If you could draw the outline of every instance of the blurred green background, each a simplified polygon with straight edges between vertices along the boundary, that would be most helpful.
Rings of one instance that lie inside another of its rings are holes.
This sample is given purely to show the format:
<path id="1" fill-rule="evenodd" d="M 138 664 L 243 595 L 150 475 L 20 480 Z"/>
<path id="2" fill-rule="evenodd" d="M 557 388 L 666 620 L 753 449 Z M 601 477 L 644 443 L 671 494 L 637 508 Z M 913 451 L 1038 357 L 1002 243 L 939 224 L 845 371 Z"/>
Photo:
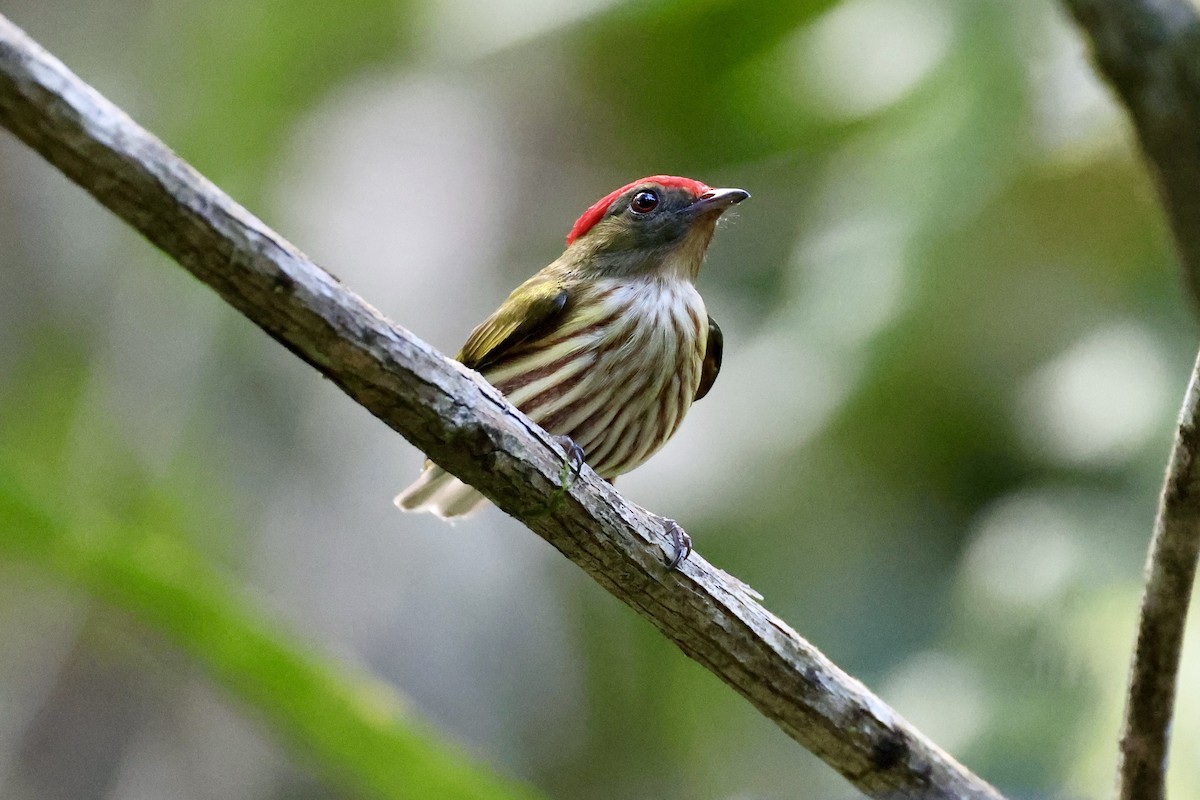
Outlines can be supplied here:
<path id="1" fill-rule="evenodd" d="M 763 592 L 767 605 L 951 752 L 1016 799 L 1107 796 L 1141 568 L 1176 412 L 1198 336 L 1174 270 L 1168 235 L 1123 117 L 1088 67 L 1081 42 L 1055 4 L 893 0 L 749 4 L 726 1 L 314 0 L 4 0 L 2 11 L 221 186 L 399 323 L 449 353 L 515 284 L 556 256 L 573 218 L 598 196 L 645 173 L 679 173 L 754 193 L 718 234 L 699 286 L 727 338 L 724 375 L 663 453 L 621 482 L 630 499 L 683 522 L 705 557 Z M 426 797 L 681 798 L 853 798 L 857 793 L 532 534 L 494 510 L 454 528 L 394 511 L 390 497 L 416 475 L 422 456 L 200 286 L 7 134 L 0 134 L 0 795 L 11 800 Z M 1200 797 L 1200 640 L 1193 623 L 1185 660 L 1170 787 L 1174 797 Z"/>

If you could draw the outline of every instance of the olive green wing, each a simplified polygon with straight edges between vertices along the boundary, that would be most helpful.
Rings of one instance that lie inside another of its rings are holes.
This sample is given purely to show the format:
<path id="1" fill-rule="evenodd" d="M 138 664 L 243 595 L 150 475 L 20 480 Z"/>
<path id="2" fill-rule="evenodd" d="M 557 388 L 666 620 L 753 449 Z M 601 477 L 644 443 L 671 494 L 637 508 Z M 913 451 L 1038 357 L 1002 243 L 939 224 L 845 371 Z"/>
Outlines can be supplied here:
<path id="1" fill-rule="evenodd" d="M 697 401 L 706 396 L 714 384 L 721 367 L 723 352 L 723 334 L 716 322 L 709 315 L 708 322 L 708 334 L 705 353 L 701 370 L 701 379 L 695 395 L 693 401 Z"/>
<path id="2" fill-rule="evenodd" d="M 516 346 L 550 329 L 560 317 L 568 302 L 568 291 L 560 280 L 535 276 L 515 290 L 496 311 L 473 331 L 455 358 L 468 367 L 480 370 L 499 361 Z"/>

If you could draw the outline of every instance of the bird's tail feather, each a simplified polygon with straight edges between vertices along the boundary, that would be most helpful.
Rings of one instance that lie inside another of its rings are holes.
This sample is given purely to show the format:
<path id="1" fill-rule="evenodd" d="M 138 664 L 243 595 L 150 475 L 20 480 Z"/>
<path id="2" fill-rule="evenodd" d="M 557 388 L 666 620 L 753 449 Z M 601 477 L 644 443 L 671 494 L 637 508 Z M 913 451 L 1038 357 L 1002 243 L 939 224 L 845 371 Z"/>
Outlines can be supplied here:
<path id="1" fill-rule="evenodd" d="M 418 512 L 426 511 L 444 519 L 462 519 L 482 508 L 487 499 L 472 487 L 462 482 L 435 464 L 429 463 L 418 479 L 395 498 L 395 505 L 402 510 Z"/>

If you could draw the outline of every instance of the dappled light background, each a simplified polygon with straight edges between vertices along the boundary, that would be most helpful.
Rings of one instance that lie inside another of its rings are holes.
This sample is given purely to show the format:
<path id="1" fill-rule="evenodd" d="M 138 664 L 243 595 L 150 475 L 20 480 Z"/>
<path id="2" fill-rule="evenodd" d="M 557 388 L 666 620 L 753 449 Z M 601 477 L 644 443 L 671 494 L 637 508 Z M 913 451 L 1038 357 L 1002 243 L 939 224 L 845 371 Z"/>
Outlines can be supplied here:
<path id="1" fill-rule="evenodd" d="M 1016 798 L 1097 797 L 1108 793 L 1142 563 L 1175 416 L 1196 344 L 1196 322 L 1174 271 L 1167 232 L 1123 117 L 1090 71 L 1081 42 L 1053 3 L 854 0 L 771 4 L 520 0 L 304 0 L 5 0 L 0 10 L 231 194 L 394 320 L 449 354 L 521 279 L 556 257 L 573 219 L 598 196 L 645 173 L 680 173 L 754 194 L 719 230 L 699 285 L 727 340 L 723 376 L 664 451 L 620 484 L 631 500 L 682 522 L 705 557 L 762 591 L 767 605 L 966 764 Z M 53 503 L 118 522 L 153 497 L 255 609 L 310 646 L 392 684 L 413 714 L 480 760 L 557 798 L 845 798 L 854 790 L 535 536 L 494 509 L 454 527 L 394 510 L 390 498 L 417 474 L 422 456 L 99 207 L 6 133 L 0 136 L 0 456 Z M 0 549 L 0 796 L 21 800 L 353 797 L 355 790 L 315 770 L 282 736 L 141 623 Z M 1170 781 L 1174 797 L 1200 797 L 1200 639 L 1193 630 L 1186 653 Z"/>

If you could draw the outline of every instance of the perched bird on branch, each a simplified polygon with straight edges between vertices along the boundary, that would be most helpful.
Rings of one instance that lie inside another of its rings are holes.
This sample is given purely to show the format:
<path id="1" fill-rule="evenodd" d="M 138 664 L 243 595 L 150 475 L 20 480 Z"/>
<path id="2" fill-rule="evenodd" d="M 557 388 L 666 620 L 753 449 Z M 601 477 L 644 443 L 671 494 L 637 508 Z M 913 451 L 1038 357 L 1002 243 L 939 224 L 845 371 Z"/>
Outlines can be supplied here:
<path id="1" fill-rule="evenodd" d="M 498 310 L 476 328 L 455 358 L 484 376 L 527 416 L 559 439 L 569 457 L 584 461 L 609 482 L 642 464 L 673 435 L 692 403 L 708 394 L 721 366 L 722 334 L 693 285 L 721 214 L 750 195 L 742 189 L 713 189 L 694 179 L 660 175 L 637 180 L 603 197 L 584 212 L 569 231 L 565 253 L 512 292 Z M 486 498 L 435 464 L 427 462 L 419 479 L 396 497 L 395 504 L 403 510 L 431 512 L 443 518 L 461 518 L 480 508 Z M 690 541 L 675 522 L 662 519 L 675 545 L 672 568 L 690 552 Z"/>

